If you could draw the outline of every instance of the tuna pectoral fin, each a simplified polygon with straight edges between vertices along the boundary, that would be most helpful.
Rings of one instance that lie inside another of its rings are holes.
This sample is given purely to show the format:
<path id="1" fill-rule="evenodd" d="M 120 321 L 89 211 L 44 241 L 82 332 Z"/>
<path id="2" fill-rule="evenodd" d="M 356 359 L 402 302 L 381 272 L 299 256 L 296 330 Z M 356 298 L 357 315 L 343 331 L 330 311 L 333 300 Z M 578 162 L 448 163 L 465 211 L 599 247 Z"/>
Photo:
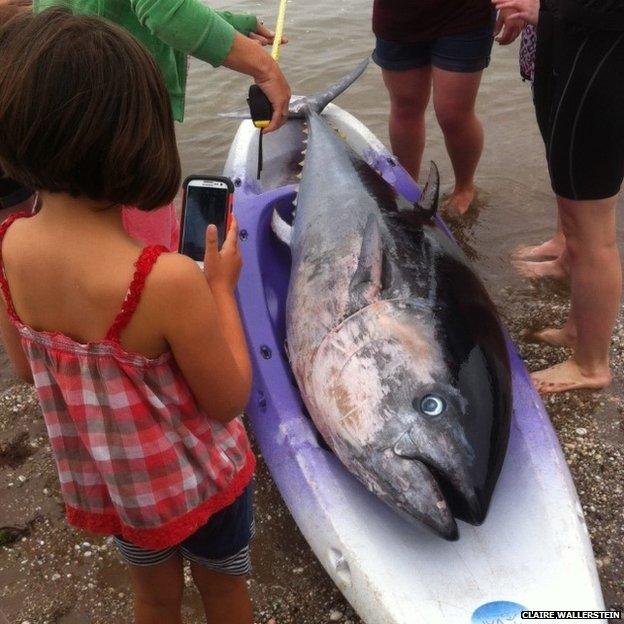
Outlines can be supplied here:
<path id="1" fill-rule="evenodd" d="M 357 268 L 350 282 L 349 290 L 351 311 L 353 312 L 369 305 L 378 299 L 382 286 L 383 252 L 383 243 L 378 221 L 374 214 L 370 214 L 364 230 L 362 244 Z"/>
<path id="2" fill-rule="evenodd" d="M 290 247 L 292 236 L 292 226 L 284 220 L 276 209 L 274 209 L 272 214 L 271 223 L 271 227 L 275 235 L 280 241 Z"/>
<path id="3" fill-rule="evenodd" d="M 439 171 L 435 163 L 431 161 L 430 170 L 427 182 L 419 199 L 416 203 L 407 208 L 400 204 L 399 211 L 402 218 L 409 223 L 420 222 L 434 218 L 438 210 L 440 181 L 439 180 Z"/>

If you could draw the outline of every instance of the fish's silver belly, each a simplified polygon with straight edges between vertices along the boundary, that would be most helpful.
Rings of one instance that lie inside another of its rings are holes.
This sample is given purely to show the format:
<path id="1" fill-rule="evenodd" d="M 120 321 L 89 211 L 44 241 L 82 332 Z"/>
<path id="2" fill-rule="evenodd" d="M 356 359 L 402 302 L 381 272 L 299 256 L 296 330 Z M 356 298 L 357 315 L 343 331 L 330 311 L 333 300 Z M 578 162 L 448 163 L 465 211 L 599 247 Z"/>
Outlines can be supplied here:
<path id="1" fill-rule="evenodd" d="M 318 247 L 313 244 L 304 249 L 292 268 L 286 311 L 286 325 L 290 362 L 296 377 L 306 390 L 309 386 L 311 363 L 325 337 L 344 319 L 349 303 L 349 284 L 356 267 L 362 238 L 355 229 L 348 240 L 343 240 L 339 248 L 330 249 L 324 245 Z"/>

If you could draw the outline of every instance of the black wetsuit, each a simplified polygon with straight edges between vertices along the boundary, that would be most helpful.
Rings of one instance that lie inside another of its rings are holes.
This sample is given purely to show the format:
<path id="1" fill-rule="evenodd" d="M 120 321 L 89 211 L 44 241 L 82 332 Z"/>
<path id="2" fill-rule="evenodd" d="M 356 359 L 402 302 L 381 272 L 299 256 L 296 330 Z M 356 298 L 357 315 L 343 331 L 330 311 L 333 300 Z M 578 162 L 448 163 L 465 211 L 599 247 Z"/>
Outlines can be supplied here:
<path id="1" fill-rule="evenodd" d="M 624 28 L 624 0 L 542 0 L 538 30 L 534 91 L 536 112 L 540 129 L 545 143 L 553 190 L 566 199 L 587 200 L 604 199 L 618 194 L 624 177 Z"/>

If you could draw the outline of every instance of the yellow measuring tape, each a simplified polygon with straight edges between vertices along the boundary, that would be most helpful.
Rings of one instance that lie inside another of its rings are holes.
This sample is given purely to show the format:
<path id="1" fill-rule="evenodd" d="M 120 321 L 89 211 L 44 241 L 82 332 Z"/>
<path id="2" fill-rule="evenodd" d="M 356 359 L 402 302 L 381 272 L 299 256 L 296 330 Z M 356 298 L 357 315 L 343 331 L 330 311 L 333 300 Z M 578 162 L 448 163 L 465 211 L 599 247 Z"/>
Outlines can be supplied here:
<path id="1" fill-rule="evenodd" d="M 272 49 L 272 56 L 275 61 L 279 61 L 281 41 L 282 40 L 285 21 L 285 17 L 287 2 L 287 0 L 280 0 L 278 15 L 275 32 L 275 36 Z"/>
<path id="2" fill-rule="evenodd" d="M 273 112 L 271 104 L 262 90 L 256 85 L 252 85 L 249 91 L 248 101 L 253 122 L 256 128 L 263 129 L 269 126 Z M 287 0 L 280 0 L 279 9 L 274 39 L 271 56 L 276 62 L 279 60 L 282 36 L 284 28 Z"/>
<path id="3" fill-rule="evenodd" d="M 254 84 L 249 88 L 248 100 L 247 100 L 249 107 L 252 120 L 255 127 L 261 130 L 259 138 L 258 153 L 258 169 L 257 176 L 259 180 L 262 169 L 262 130 L 269 126 L 274 112 L 270 101 L 258 85 Z M 284 28 L 287 0 L 280 0 L 279 9 L 274 39 L 271 56 L 277 62 L 279 58 L 281 42 Z"/>

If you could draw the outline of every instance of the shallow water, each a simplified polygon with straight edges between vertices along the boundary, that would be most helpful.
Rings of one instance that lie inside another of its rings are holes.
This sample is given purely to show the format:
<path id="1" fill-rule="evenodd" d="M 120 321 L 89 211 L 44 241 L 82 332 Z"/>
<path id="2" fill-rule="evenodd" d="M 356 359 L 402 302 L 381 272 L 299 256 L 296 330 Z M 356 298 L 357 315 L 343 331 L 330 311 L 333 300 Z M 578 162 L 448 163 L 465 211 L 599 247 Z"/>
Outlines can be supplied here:
<path id="1" fill-rule="evenodd" d="M 484 75 L 478 107 L 486 131 L 486 146 L 477 177 L 479 218 L 462 229 L 459 237 L 475 254 L 475 260 L 494 297 L 506 286 L 524 288 L 524 284 L 515 274 L 507 261 L 510 252 L 520 243 L 541 241 L 549 235 L 555 222 L 554 205 L 548 182 L 542 144 L 534 118 L 529 84 L 521 81 L 517 66 L 517 45 L 505 48 L 495 44 L 491 65 Z M 304 2 L 288 2 L 286 31 L 292 41 L 282 49 L 281 64 L 295 94 L 309 94 L 321 89 L 350 70 L 371 51 L 373 44 L 370 22 L 372 3 L 353 0 Z M 243 109 L 250 79 L 221 68 L 217 70 L 194 60 L 191 64 L 185 122 L 177 128 L 185 174 L 203 172 L 220 173 L 239 122 L 216 117 L 219 112 Z M 385 143 L 389 145 L 387 129 L 388 98 L 377 67 L 372 63 L 366 74 L 336 102 L 356 115 Z M 452 173 L 440 132 L 430 109 L 428 117 L 428 137 L 424 160 L 435 160 L 440 168 L 443 189 L 450 190 Z M 211 5 L 256 13 L 269 25 L 275 21 L 276 3 L 242 2 L 233 3 L 217 0 Z M 620 243 L 624 243 L 624 230 L 620 224 Z M 528 297 L 535 296 L 529 289 Z"/>

